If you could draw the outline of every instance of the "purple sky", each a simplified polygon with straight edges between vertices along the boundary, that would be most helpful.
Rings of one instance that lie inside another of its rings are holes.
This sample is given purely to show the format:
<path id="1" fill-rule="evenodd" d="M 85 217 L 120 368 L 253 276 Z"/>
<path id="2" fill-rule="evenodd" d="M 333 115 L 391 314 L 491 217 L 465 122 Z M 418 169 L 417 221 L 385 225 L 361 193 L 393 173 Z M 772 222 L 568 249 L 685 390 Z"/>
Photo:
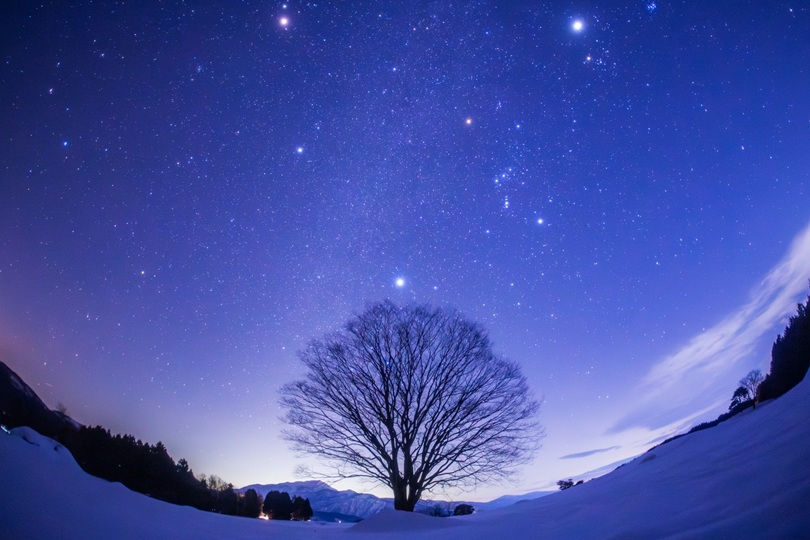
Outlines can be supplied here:
<path id="1" fill-rule="evenodd" d="M 556 481 L 636 455 L 657 439 L 724 411 L 738 380 L 753 367 L 767 371 L 771 343 L 807 292 L 810 275 L 810 10 L 800 2 L 675 2 L 634 2 L 321 2 L 314 3 L 184 2 L 13 3 L 0 22 L 0 136 L 0 354 L 52 407 L 61 401 L 78 421 L 165 443 L 175 460 L 185 456 L 197 473 L 216 474 L 237 485 L 291 480 L 299 461 L 279 437 L 278 386 L 302 374 L 295 354 L 309 340 L 337 328 L 367 303 L 384 299 L 452 306 L 489 328 L 497 351 L 521 363 L 536 394 L 546 398 L 540 419 L 547 429 L 544 446 L 517 485 L 483 487 L 463 498 L 485 498 L 546 487 Z"/>

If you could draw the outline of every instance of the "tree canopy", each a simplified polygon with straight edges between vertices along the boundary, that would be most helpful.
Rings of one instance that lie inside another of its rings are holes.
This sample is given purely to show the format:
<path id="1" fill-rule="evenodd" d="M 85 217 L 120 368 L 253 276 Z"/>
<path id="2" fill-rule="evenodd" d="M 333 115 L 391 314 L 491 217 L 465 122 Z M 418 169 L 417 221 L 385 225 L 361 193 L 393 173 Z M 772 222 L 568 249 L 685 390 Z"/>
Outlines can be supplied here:
<path id="1" fill-rule="evenodd" d="M 281 388 L 282 404 L 287 410 L 285 419 L 293 428 L 285 434 L 298 450 L 323 458 L 334 467 L 332 476 L 364 478 L 385 484 L 393 490 L 395 508 L 411 511 L 424 492 L 434 488 L 466 485 L 510 477 L 536 450 L 543 432 L 534 420 L 540 404 L 532 396 L 525 378 L 517 364 L 494 354 L 485 328 L 451 310 L 419 306 L 398 307 L 388 301 L 371 305 L 365 312 L 352 318 L 341 330 L 311 342 L 299 355 L 307 371 L 305 377 Z"/>
<path id="2" fill-rule="evenodd" d="M 292 500 L 287 492 L 280 492 L 276 490 L 271 490 L 265 496 L 262 510 L 270 519 L 277 520 L 291 520 L 291 516 L 293 509 L 293 504 Z"/>

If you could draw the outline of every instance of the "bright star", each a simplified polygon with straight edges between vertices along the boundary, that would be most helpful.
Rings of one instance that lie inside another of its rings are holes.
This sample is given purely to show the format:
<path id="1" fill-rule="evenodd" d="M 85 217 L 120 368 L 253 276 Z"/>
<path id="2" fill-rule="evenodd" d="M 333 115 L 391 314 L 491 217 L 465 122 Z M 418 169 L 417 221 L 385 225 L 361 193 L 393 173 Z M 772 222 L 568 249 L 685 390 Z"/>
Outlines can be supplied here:
<path id="1" fill-rule="evenodd" d="M 584 24 L 582 20 L 577 19 L 573 21 L 572 25 L 572 29 L 576 32 L 581 32 L 584 28 Z"/>
<path id="2" fill-rule="evenodd" d="M 399 278 L 397 278 L 395 282 L 396 287 L 400 288 L 404 287 L 405 283 L 405 279 L 401 277 Z"/>
<path id="3" fill-rule="evenodd" d="M 289 25 L 289 21 L 290 22 L 288 17 L 283 16 L 279 18 L 279 22 L 280 26 L 285 27 L 286 27 Z"/>
<path id="4" fill-rule="evenodd" d="M 304 150 L 303 147 L 300 146 L 296 148 L 296 153 L 301 154 L 302 154 Z"/>
<path id="5" fill-rule="evenodd" d="M 465 124 L 467 125 L 471 125 L 473 121 L 472 118 L 468 117 L 467 119 L 466 117 Z"/>

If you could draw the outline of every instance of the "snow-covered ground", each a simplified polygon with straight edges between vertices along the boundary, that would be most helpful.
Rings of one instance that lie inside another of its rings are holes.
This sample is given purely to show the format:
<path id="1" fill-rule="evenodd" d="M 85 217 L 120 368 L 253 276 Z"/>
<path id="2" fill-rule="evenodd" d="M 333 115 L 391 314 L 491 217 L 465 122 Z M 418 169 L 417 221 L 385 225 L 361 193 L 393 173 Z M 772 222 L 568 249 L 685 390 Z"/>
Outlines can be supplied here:
<path id="1" fill-rule="evenodd" d="M 142 539 L 277 538 L 311 540 L 331 537 L 444 539 L 455 538 L 478 540 L 537 538 L 810 538 L 810 434 L 810 381 L 806 381 L 782 398 L 750 410 L 714 428 L 692 434 L 655 449 L 610 474 L 556 494 L 504 508 L 463 517 L 435 518 L 386 510 L 355 525 L 277 522 L 222 516 L 160 502 L 84 473 L 64 448 L 26 428 L 15 429 L 12 435 L 0 434 L 0 536 L 12 539 L 68 539 L 91 538 Z"/>

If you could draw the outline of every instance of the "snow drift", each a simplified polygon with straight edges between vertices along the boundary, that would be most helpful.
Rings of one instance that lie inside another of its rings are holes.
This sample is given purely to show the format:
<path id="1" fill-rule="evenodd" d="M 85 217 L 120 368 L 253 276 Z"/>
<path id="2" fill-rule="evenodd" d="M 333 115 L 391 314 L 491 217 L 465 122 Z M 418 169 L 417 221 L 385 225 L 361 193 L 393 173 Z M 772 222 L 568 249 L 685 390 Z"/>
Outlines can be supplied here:
<path id="1" fill-rule="evenodd" d="M 810 494 L 810 421 L 810 384 L 807 380 L 782 397 L 745 412 L 712 429 L 696 432 L 654 449 L 612 473 L 563 492 L 497 510 L 462 517 L 440 518 L 386 511 L 355 525 L 278 522 L 223 516 L 160 502 L 84 473 L 63 447 L 27 428 L 13 430 L 12 435 L 0 434 L 0 530 L 9 538 L 116 538 L 120 539 L 163 538 L 264 538 L 315 539 L 336 535 L 351 538 L 394 538 L 492 540 L 496 538 L 717 538 L 804 538 L 810 530 L 810 512 L 806 509 Z"/>

